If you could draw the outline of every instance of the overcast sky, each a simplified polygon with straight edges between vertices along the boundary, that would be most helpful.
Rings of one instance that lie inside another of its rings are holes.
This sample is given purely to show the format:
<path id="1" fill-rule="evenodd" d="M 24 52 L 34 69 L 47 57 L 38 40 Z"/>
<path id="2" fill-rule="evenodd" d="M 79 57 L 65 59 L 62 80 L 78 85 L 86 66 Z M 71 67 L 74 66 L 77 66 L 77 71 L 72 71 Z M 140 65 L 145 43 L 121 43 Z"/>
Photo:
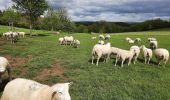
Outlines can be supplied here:
<path id="1" fill-rule="evenodd" d="M 52 7 L 56 9 L 61 7 L 65 7 L 68 11 L 69 15 L 71 16 L 72 20 L 77 21 L 96 21 L 103 20 L 117 22 L 133 22 L 144 21 L 144 20 L 157 18 L 168 19 L 170 18 L 170 0 L 47 0 Z M 11 0 L 0 0 L 0 8 L 1 10 L 7 8 L 7 7 L 12 5 L 12 4 Z"/>

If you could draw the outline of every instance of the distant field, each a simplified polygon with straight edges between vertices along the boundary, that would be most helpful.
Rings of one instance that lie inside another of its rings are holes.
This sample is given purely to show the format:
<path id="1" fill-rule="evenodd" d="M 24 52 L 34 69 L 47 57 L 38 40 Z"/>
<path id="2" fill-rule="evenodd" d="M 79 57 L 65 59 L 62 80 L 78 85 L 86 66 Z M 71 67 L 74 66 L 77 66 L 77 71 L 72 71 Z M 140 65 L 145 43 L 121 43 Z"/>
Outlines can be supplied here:
<path id="1" fill-rule="evenodd" d="M 99 40 L 91 40 L 91 36 L 98 36 L 98 34 L 93 35 L 89 34 L 81 33 L 70 34 L 62 33 L 60 35 L 50 34 L 51 32 L 40 30 L 35 30 L 33 31 L 41 35 L 38 36 L 22 38 L 16 44 L 12 44 L 6 40 L 1 37 L 0 40 L 0 56 L 4 56 L 8 58 L 10 62 L 13 67 L 13 72 L 14 78 L 19 77 L 33 79 L 40 82 L 51 85 L 58 82 L 68 82 L 73 81 L 74 83 L 70 90 L 72 100 L 170 100 L 170 60 L 165 67 L 156 65 L 155 57 L 152 57 L 151 64 L 147 65 L 143 63 L 143 58 L 141 54 L 136 65 L 129 65 L 128 67 L 126 63 L 122 69 L 120 66 L 114 66 L 115 61 L 114 56 L 106 63 L 100 62 L 99 66 L 91 65 L 91 52 L 94 45 Z M 133 32 L 117 34 L 112 34 L 110 42 L 113 46 L 125 49 L 129 49 L 131 45 L 128 44 L 125 40 L 126 37 L 134 38 L 139 37 L 142 39 L 142 43 L 135 45 L 140 45 L 145 44 L 147 47 L 148 45 L 147 37 L 153 37 L 157 38 L 159 47 L 168 49 L 170 52 L 170 32 L 169 28 L 164 30 L 157 30 L 145 32 Z M 81 41 L 80 48 L 74 48 L 70 46 L 58 46 L 58 38 L 66 35 L 72 35 Z M 6 32 L 9 28 L 5 26 L 0 26 L 0 33 Z M 20 28 L 16 28 L 16 31 L 22 31 L 29 32 L 29 30 Z M 3 86 L 1 86 L 1 94 L 2 90 Z"/>

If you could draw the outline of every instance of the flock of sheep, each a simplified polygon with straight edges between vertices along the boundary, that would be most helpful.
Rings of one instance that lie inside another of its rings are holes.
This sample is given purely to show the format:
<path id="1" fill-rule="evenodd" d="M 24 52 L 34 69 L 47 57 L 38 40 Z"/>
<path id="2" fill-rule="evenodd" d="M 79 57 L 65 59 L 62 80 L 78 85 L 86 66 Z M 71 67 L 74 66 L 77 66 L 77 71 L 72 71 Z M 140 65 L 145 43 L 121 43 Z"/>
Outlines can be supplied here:
<path id="1" fill-rule="evenodd" d="M 2 100 L 71 100 L 71 98 L 69 92 L 69 87 L 73 84 L 72 82 L 68 83 L 59 83 L 52 85 L 54 86 L 50 86 L 43 84 L 39 83 L 35 81 L 22 78 L 17 78 L 13 80 L 12 81 L 11 72 L 11 65 L 10 65 L 8 60 L 4 57 L 0 57 L 0 84 L 2 84 L 2 75 L 6 73 L 4 72 L 8 72 L 8 74 L 10 82 L 8 82 L 4 89 L 1 99 Z M 25 32 L 5 32 L 7 33 L 3 33 L 3 37 L 7 39 L 7 40 L 11 40 L 11 43 L 13 43 L 17 42 L 18 38 L 25 37 Z M 65 36 L 64 39 L 61 44 L 72 45 L 77 48 L 80 43 L 78 40 L 72 38 L 74 37 L 70 36 L 72 37 Z"/>
<path id="2" fill-rule="evenodd" d="M 96 66 L 98 63 L 101 57 L 103 57 L 105 62 L 107 62 L 111 55 L 112 54 L 116 55 L 116 57 L 115 66 L 116 66 L 118 61 L 121 61 L 121 66 L 122 68 L 125 61 L 126 60 L 128 60 L 128 67 L 132 62 L 134 65 L 137 60 L 141 51 L 143 52 L 144 60 L 145 60 L 145 64 L 148 63 L 149 65 L 150 59 L 151 59 L 153 54 L 154 54 L 157 60 L 159 66 L 162 60 L 164 62 L 164 66 L 166 64 L 169 58 L 169 51 L 166 49 L 162 48 L 158 48 L 158 43 L 156 39 L 157 38 L 148 38 L 148 40 L 150 44 L 150 48 L 146 48 L 145 45 L 140 46 L 140 47 L 135 45 L 130 47 L 129 50 L 125 50 L 120 48 L 114 47 L 111 46 L 111 43 L 107 42 L 106 45 L 103 40 L 106 39 L 110 39 L 110 37 L 108 34 L 107 36 L 99 35 L 99 39 L 98 44 L 94 45 L 93 49 L 92 50 L 92 64 L 94 64 L 94 59 L 97 58 Z M 135 40 L 130 39 L 132 38 L 127 37 L 126 39 L 128 43 L 135 43 L 135 41 L 137 42 L 141 42 L 141 40 L 140 38 L 136 38 Z M 92 37 L 91 39 L 96 39 L 96 37 Z"/>
<path id="3" fill-rule="evenodd" d="M 23 37 L 24 38 L 26 34 L 25 32 L 16 32 L 8 31 L 10 32 L 6 32 L 1 35 L 7 39 L 7 40 L 11 40 L 11 43 L 13 43 L 17 42 L 19 38 Z"/>
<path id="4" fill-rule="evenodd" d="M 80 44 L 80 42 L 77 38 L 76 40 L 73 36 L 63 36 L 65 37 L 60 37 L 58 41 L 59 41 L 59 45 L 70 45 L 71 47 L 71 45 L 76 48 L 78 48 Z"/>
<path id="5" fill-rule="evenodd" d="M 2 76 L 7 70 L 9 77 L 10 81 L 5 87 L 4 91 L 2 95 L 1 100 L 71 100 L 71 98 L 69 92 L 69 88 L 72 83 L 58 83 L 52 86 L 45 85 L 32 80 L 29 80 L 21 78 L 17 78 L 13 80 L 12 81 L 11 74 L 11 67 L 7 59 L 3 57 L 0 57 L 0 83 L 2 83 L 1 75 Z M 145 45 L 141 45 L 140 47 L 135 45 L 130 47 L 129 50 L 126 50 L 119 48 L 111 46 L 111 43 L 108 42 L 110 40 L 111 36 L 109 34 L 105 35 L 99 35 L 99 40 L 97 44 L 95 44 L 92 50 L 92 64 L 94 64 L 94 59 L 97 58 L 96 66 L 97 65 L 98 65 L 100 58 L 103 57 L 105 62 L 107 62 L 111 55 L 112 54 L 116 55 L 116 59 L 115 64 L 116 67 L 118 61 L 121 61 L 121 66 L 122 68 L 125 61 L 126 60 L 128 60 L 128 65 L 132 64 L 131 63 L 135 64 L 138 58 L 141 51 L 143 52 L 144 60 L 145 58 L 145 63 L 149 64 L 151 58 L 154 53 L 158 63 L 158 66 L 163 59 L 164 63 L 165 64 L 166 64 L 169 58 L 169 51 L 166 49 L 162 48 L 158 48 L 158 43 L 156 39 L 157 38 L 148 38 L 148 40 L 150 44 L 150 48 L 145 47 Z M 71 45 L 76 48 L 80 46 L 80 41 L 76 39 L 72 36 L 67 36 L 59 38 L 59 45 Z M 13 43 L 13 38 L 18 37 L 20 36 L 25 37 L 25 33 L 23 32 L 7 32 L 2 35 L 8 39 L 12 39 Z M 128 43 L 142 42 L 140 38 L 136 38 L 135 40 L 130 39 L 132 38 L 127 37 L 126 39 Z M 91 37 L 92 40 L 97 39 L 97 37 Z M 106 44 L 105 41 L 107 41 L 107 42 Z"/>

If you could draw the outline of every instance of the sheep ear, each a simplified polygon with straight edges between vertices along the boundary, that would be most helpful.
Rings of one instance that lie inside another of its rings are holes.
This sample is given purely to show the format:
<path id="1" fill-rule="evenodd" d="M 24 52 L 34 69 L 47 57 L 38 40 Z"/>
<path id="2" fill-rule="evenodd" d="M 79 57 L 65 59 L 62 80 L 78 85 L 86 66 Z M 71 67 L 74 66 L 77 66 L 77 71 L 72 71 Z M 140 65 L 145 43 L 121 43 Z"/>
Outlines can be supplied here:
<path id="1" fill-rule="evenodd" d="M 71 82 L 67 84 L 70 86 L 73 85 L 73 82 Z"/>

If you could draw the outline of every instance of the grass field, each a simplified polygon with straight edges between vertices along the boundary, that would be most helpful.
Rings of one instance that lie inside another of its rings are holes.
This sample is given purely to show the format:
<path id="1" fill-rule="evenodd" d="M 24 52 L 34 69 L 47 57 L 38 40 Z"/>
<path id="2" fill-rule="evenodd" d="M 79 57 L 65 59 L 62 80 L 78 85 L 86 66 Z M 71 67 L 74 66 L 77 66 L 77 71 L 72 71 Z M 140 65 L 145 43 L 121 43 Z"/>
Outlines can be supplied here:
<path id="1" fill-rule="evenodd" d="M 147 65 L 143 63 L 143 58 L 141 54 L 136 65 L 129 65 L 128 67 L 126 63 L 122 69 L 120 66 L 114 66 L 115 61 L 114 56 L 106 63 L 100 62 L 98 66 L 92 65 L 90 61 L 91 57 L 91 52 L 93 47 L 97 40 L 91 40 L 91 37 L 96 35 L 93 35 L 82 33 L 69 34 L 63 33 L 59 35 L 51 34 L 48 31 L 36 30 L 34 32 L 38 33 L 40 36 L 30 38 L 30 37 L 23 38 L 19 40 L 16 44 L 12 44 L 6 40 L 1 37 L 0 40 L 0 56 L 4 56 L 8 58 L 10 62 L 13 67 L 13 72 L 14 78 L 19 77 L 33 79 L 37 81 L 42 83 L 51 85 L 58 82 L 68 82 L 73 81 L 74 83 L 70 89 L 70 93 L 73 100 L 166 100 L 170 99 L 170 60 L 165 67 L 156 65 L 155 57 L 152 57 L 151 64 Z M 142 39 L 142 43 L 137 45 L 144 44 L 148 46 L 147 38 L 152 36 L 158 39 L 159 47 L 168 49 L 170 52 L 170 30 L 166 29 L 167 30 L 159 30 L 144 32 L 131 32 L 124 34 L 113 34 L 110 41 L 113 46 L 125 49 L 129 49 L 131 45 L 130 45 L 125 41 L 125 37 L 129 37 L 134 38 L 139 37 Z M 72 35 L 81 41 L 80 48 L 75 48 L 68 46 L 60 46 L 57 44 L 58 38 L 66 35 Z M 8 31 L 8 27 L 4 26 L 0 26 L 0 33 Z M 23 31 L 27 32 L 30 30 L 20 28 L 16 28 L 17 31 Z"/>

